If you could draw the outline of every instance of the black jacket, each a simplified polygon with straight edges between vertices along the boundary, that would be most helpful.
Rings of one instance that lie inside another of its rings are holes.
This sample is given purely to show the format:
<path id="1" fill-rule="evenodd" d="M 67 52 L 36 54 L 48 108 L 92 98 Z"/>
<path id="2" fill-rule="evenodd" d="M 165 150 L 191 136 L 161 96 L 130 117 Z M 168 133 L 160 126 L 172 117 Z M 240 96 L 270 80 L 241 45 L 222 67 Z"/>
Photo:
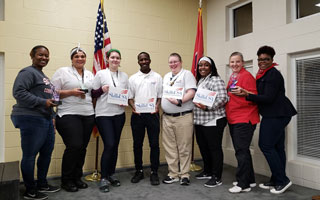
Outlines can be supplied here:
<path id="1" fill-rule="evenodd" d="M 296 110 L 290 101 L 285 95 L 284 81 L 283 77 L 279 71 L 275 68 L 272 68 L 266 72 L 260 79 L 256 80 L 257 91 L 258 93 L 257 95 L 249 94 L 246 99 L 250 101 L 256 102 L 258 104 L 259 112 L 263 117 L 285 117 L 285 116 L 289 117 L 293 116 L 297 114 Z"/>

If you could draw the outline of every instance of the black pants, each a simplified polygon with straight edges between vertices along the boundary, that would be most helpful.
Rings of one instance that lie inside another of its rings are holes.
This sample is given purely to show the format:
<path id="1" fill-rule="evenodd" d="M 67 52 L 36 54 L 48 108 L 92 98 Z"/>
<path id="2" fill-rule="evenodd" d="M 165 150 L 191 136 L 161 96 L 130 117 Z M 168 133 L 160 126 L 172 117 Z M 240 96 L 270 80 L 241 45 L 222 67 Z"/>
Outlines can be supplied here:
<path id="1" fill-rule="evenodd" d="M 97 117 L 96 120 L 99 131 L 104 144 L 104 149 L 101 158 L 101 178 L 105 178 L 114 174 L 115 172 L 116 165 L 118 156 L 118 148 L 120 140 L 121 134 L 125 121 L 125 113 L 122 114 L 113 116 L 105 116 Z"/>
<path id="2" fill-rule="evenodd" d="M 254 169 L 253 168 L 252 159 L 250 151 L 250 146 L 256 125 L 252 125 L 249 121 L 249 123 L 245 123 L 229 124 L 230 133 L 235 151 L 235 155 L 238 163 L 238 166 L 236 172 L 236 179 L 238 183 L 238 186 L 244 189 L 250 187 L 250 183 L 255 183 Z"/>
<path id="3" fill-rule="evenodd" d="M 196 136 L 196 140 L 198 144 L 203 161 L 204 165 L 204 171 L 205 173 L 214 175 L 217 179 L 221 179 L 223 168 L 223 155 L 222 144 L 223 132 L 227 122 L 226 118 L 222 118 L 217 120 L 217 125 L 215 126 L 209 126 L 195 125 Z"/>
<path id="4" fill-rule="evenodd" d="M 261 121 L 260 128 L 259 142 L 259 146 L 265 157 L 269 165 L 270 169 L 272 173 L 271 180 L 269 180 L 277 185 L 283 185 L 287 184 L 289 180 L 285 173 L 286 165 L 285 140 L 285 128 L 291 120 L 291 117 L 285 117 L 271 118 L 263 117 Z"/>
<path id="5" fill-rule="evenodd" d="M 145 135 L 145 131 L 147 128 L 148 140 L 149 138 L 150 154 L 151 169 L 154 173 L 158 171 L 159 163 L 159 157 L 160 153 L 159 144 L 160 122 L 158 113 L 154 114 L 146 113 L 141 113 L 140 115 L 132 113 L 131 120 L 131 126 L 134 144 L 133 145 L 135 166 L 136 170 L 142 170 L 143 160 L 142 162 L 143 148 L 143 143 Z"/>
<path id="6" fill-rule="evenodd" d="M 66 146 L 63 156 L 62 161 L 62 172 L 61 179 L 63 183 L 73 181 L 81 178 L 83 174 L 83 170 L 82 170 L 85 160 L 86 153 L 86 149 L 90 139 L 91 134 L 94 124 L 94 115 L 89 116 L 73 115 L 65 115 L 60 118 L 58 115 L 56 118 L 56 127 L 63 140 L 63 141 Z"/>

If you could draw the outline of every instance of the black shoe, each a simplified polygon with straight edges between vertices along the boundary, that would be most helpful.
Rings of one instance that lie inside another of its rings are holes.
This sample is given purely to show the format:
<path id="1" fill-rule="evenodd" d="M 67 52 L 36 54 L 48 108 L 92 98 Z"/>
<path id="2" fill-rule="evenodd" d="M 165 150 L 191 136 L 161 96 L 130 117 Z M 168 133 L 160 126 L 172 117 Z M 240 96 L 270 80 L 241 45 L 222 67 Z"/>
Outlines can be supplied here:
<path id="1" fill-rule="evenodd" d="M 207 179 L 211 179 L 212 177 L 212 175 L 203 171 L 203 172 L 200 173 L 195 176 L 197 180 L 198 179 L 200 180 Z"/>
<path id="2" fill-rule="evenodd" d="M 113 187 L 117 187 L 121 185 L 120 181 L 114 176 L 108 176 L 107 179 Z"/>
<path id="3" fill-rule="evenodd" d="M 210 180 L 205 183 L 204 186 L 207 187 L 211 188 L 222 185 L 222 181 L 221 180 L 217 180 L 217 178 L 213 176 Z"/>
<path id="4" fill-rule="evenodd" d="M 190 182 L 189 178 L 185 177 L 181 179 L 180 184 L 180 185 L 187 186 L 191 183 Z"/>
<path id="5" fill-rule="evenodd" d="M 160 184 L 158 174 L 156 173 L 151 173 L 150 177 L 150 181 L 151 185 L 159 185 Z"/>
<path id="6" fill-rule="evenodd" d="M 134 176 L 132 177 L 131 182 L 133 183 L 137 183 L 144 178 L 144 175 L 142 170 L 137 170 L 139 171 L 136 171 Z"/>
<path id="7" fill-rule="evenodd" d="M 109 182 L 106 178 L 102 178 L 100 182 L 99 190 L 102 192 L 107 193 L 105 192 L 109 192 Z"/>
<path id="8" fill-rule="evenodd" d="M 74 181 L 75 185 L 78 189 L 83 189 L 88 188 L 88 185 L 80 179 L 78 179 Z"/>
<path id="9" fill-rule="evenodd" d="M 62 188 L 68 192 L 77 192 L 78 190 L 77 186 L 72 182 L 65 182 L 67 183 L 63 183 L 61 184 L 61 188 Z"/>
<path id="10" fill-rule="evenodd" d="M 52 193 L 60 191 L 61 188 L 58 186 L 53 186 L 48 184 L 43 186 L 38 186 L 38 191 L 42 193 Z"/>
<path id="11" fill-rule="evenodd" d="M 31 191 L 26 191 L 23 196 L 24 199 L 35 200 L 43 200 L 48 199 L 48 195 L 45 194 L 37 191 L 38 190 L 29 190 Z"/>
<path id="12" fill-rule="evenodd" d="M 276 185 L 272 182 L 267 182 L 269 183 L 260 183 L 259 186 L 260 188 L 265 189 L 271 189 Z"/>
<path id="13" fill-rule="evenodd" d="M 293 183 L 289 180 L 285 185 L 280 185 L 274 186 L 274 188 L 270 190 L 271 193 L 276 194 L 280 194 L 286 191 L 292 184 Z"/>
<path id="14" fill-rule="evenodd" d="M 179 180 L 179 178 L 178 177 L 172 178 L 174 177 L 167 176 L 165 179 L 164 178 L 162 182 L 166 184 L 170 184 L 176 182 L 180 181 Z"/>

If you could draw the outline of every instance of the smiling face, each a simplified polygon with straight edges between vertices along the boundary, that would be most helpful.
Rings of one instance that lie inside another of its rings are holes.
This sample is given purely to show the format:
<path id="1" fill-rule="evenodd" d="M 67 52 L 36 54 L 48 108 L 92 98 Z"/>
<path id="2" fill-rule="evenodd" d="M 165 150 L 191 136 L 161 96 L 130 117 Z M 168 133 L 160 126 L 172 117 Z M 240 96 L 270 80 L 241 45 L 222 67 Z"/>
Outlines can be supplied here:
<path id="1" fill-rule="evenodd" d="M 72 56 L 72 66 L 76 68 L 77 69 L 83 69 L 84 66 L 86 62 L 86 56 L 84 52 L 80 51 L 77 52 L 77 53 Z"/>
<path id="2" fill-rule="evenodd" d="M 148 55 L 146 54 L 140 54 L 138 58 L 138 63 L 140 66 L 140 71 L 144 73 L 148 73 L 151 69 L 150 70 L 150 65 L 151 61 Z"/>
<path id="3" fill-rule="evenodd" d="M 229 65 L 232 71 L 232 72 L 236 74 L 240 72 L 240 71 L 243 67 L 244 66 L 244 62 L 241 56 L 239 55 L 233 55 L 235 56 L 231 56 L 229 61 Z"/>
<path id="4" fill-rule="evenodd" d="M 260 69 L 266 69 L 272 65 L 273 61 L 273 60 L 270 55 L 266 54 L 260 54 L 258 57 L 258 65 Z"/>
<path id="5" fill-rule="evenodd" d="M 211 72 L 211 66 L 209 62 L 204 60 L 203 60 L 199 63 L 198 67 L 199 73 L 201 76 L 202 77 L 207 77 Z"/>
<path id="6" fill-rule="evenodd" d="M 170 56 L 169 59 L 169 66 L 171 70 L 174 75 L 178 74 L 182 68 L 182 62 L 179 58 L 178 56 Z"/>
<path id="7" fill-rule="evenodd" d="M 35 53 L 34 56 L 31 56 L 33 66 L 37 67 L 37 68 L 41 69 L 47 65 L 49 61 L 49 54 L 48 50 L 42 47 L 40 48 L 38 48 Z"/>
<path id="8" fill-rule="evenodd" d="M 107 58 L 107 60 L 109 64 L 109 68 L 110 70 L 115 72 L 116 71 L 117 71 L 120 64 L 121 58 L 119 53 L 115 51 L 114 51 L 110 53 L 109 58 Z"/>

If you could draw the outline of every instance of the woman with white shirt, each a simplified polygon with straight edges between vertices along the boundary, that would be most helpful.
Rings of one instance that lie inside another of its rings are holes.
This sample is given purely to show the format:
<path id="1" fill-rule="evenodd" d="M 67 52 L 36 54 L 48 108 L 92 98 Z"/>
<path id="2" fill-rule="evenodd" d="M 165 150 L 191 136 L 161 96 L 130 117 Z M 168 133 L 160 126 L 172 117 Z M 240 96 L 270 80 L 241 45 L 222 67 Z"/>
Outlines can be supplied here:
<path id="1" fill-rule="evenodd" d="M 100 134 L 104 144 L 104 150 L 101 157 L 101 174 L 100 191 L 105 192 L 109 192 L 109 184 L 115 187 L 120 186 L 120 181 L 114 176 L 118 154 L 118 148 L 120 140 L 121 133 L 125 122 L 125 109 L 123 105 L 108 103 L 108 94 L 111 87 L 123 89 L 128 89 L 128 75 L 125 73 L 118 70 L 120 64 L 121 58 L 121 54 L 119 50 L 115 49 L 112 49 L 107 52 L 107 60 L 109 64 L 109 68 L 102 70 L 98 71 L 94 79 L 93 85 L 92 96 L 93 98 L 97 98 L 95 110 L 96 118 L 96 123 Z"/>
<path id="2" fill-rule="evenodd" d="M 61 187 L 69 192 L 75 192 L 79 189 L 83 189 L 89 186 L 81 180 L 83 173 L 82 169 L 85 161 L 86 149 L 89 142 L 94 123 L 94 110 L 91 96 L 92 82 L 94 77 L 92 73 L 84 68 L 86 61 L 86 53 L 81 47 L 76 47 L 71 50 L 71 56 L 72 66 L 64 67 L 61 68 L 56 71 L 52 78 L 52 82 L 60 93 L 61 104 L 57 107 L 56 127 L 63 140 L 66 147 L 63 155 L 62 162 Z"/>

